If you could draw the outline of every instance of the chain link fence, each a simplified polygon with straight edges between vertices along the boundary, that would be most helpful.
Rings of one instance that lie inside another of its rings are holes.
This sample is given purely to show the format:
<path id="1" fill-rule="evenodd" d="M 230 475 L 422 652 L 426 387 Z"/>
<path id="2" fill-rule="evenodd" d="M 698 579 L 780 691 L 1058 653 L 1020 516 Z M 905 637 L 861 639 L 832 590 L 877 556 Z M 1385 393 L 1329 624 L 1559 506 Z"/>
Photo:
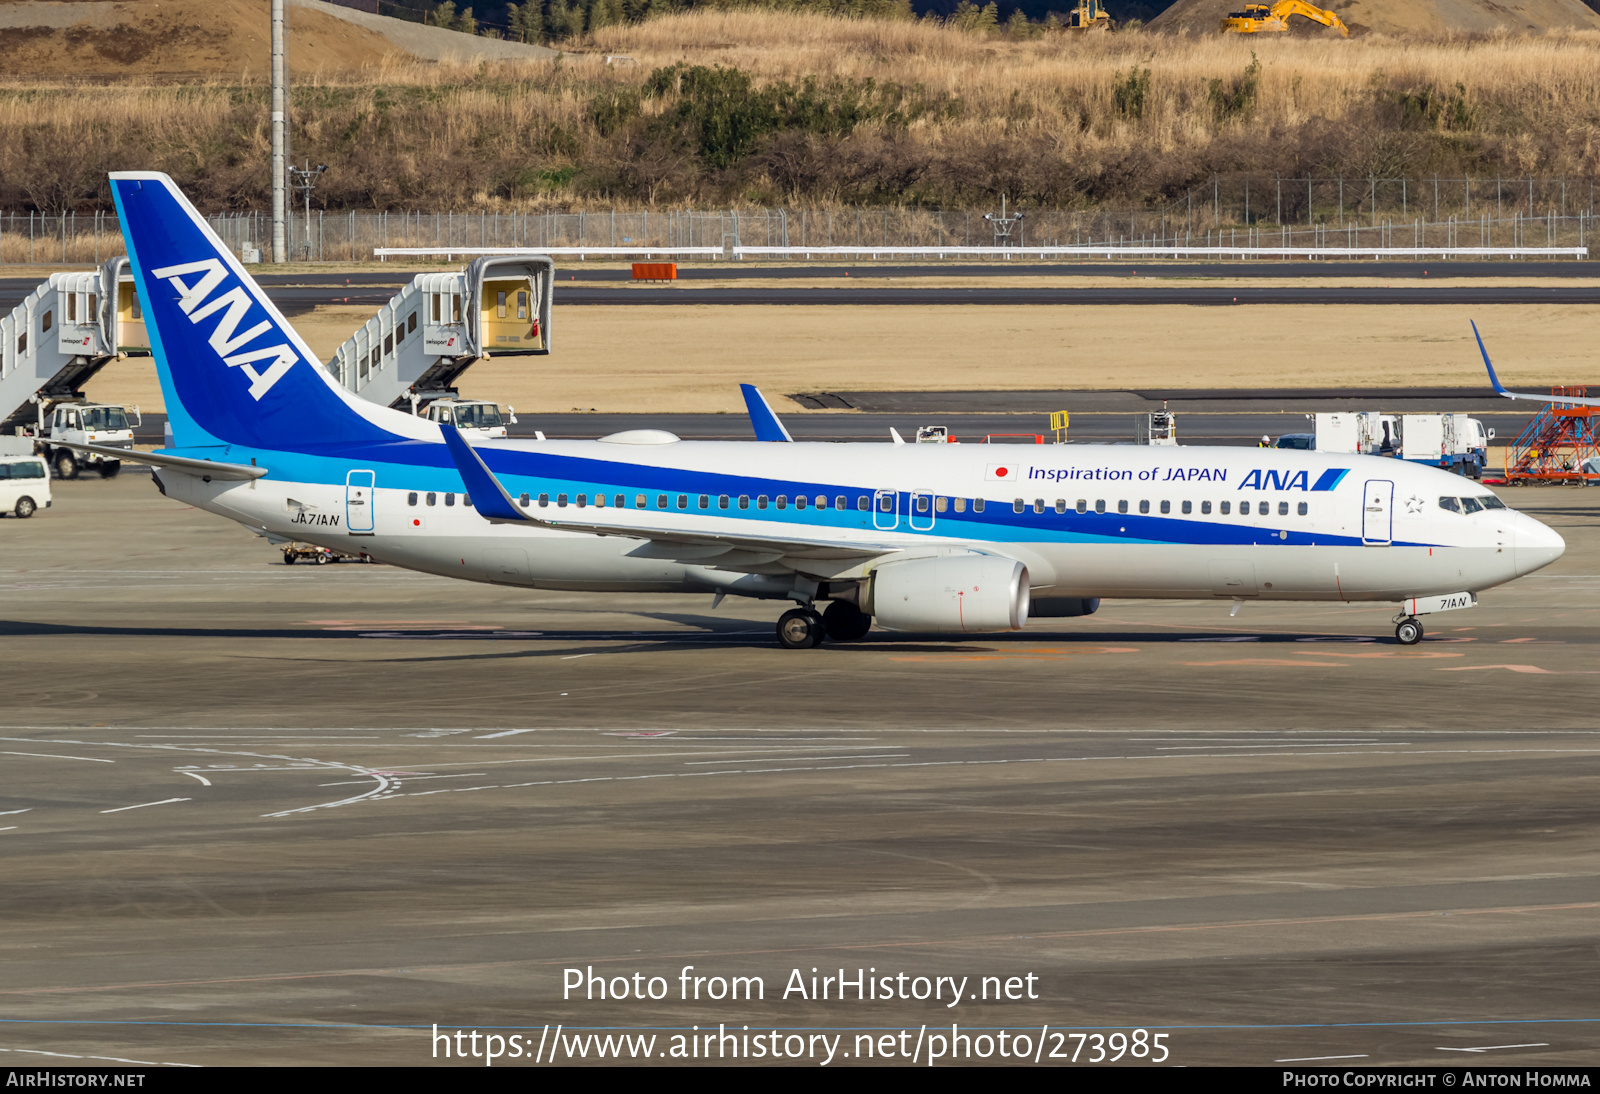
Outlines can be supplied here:
<path id="1" fill-rule="evenodd" d="M 1067 246 L 1099 248 L 1181 246 L 1334 248 L 1587 247 L 1594 220 L 1596 179 L 1520 178 L 1291 178 L 1241 175 L 1216 177 L 1163 206 L 1131 210 L 1028 210 L 1009 214 L 880 207 L 506 213 L 312 211 L 291 215 L 287 235 L 291 261 L 346 263 L 368 261 L 377 247 L 428 248 L 448 254 L 449 248 L 709 247 L 726 256 L 737 246 L 851 248 L 866 256 L 876 247 Z M 0 264 L 95 264 L 124 251 L 114 211 L 60 215 L 0 211 Z M 270 259 L 271 220 L 261 212 L 208 217 L 220 237 L 246 260 Z"/>

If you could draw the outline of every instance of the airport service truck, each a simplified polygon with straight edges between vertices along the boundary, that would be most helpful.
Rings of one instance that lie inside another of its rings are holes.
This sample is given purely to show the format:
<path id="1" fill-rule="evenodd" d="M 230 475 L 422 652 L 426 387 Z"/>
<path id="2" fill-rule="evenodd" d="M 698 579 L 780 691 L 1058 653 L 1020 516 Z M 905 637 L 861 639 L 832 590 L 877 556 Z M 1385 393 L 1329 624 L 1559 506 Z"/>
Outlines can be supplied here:
<path id="1" fill-rule="evenodd" d="M 121 467 L 120 459 L 100 453 L 84 453 L 58 446 L 60 442 L 85 443 L 115 449 L 131 450 L 133 446 L 133 428 L 142 421 L 138 406 L 133 408 L 134 422 L 130 425 L 127 407 L 117 405 L 70 401 L 40 401 L 38 423 L 31 435 L 36 444 L 38 452 L 63 480 L 74 479 L 84 467 L 92 467 L 105 479 L 116 475 Z"/>
<path id="2" fill-rule="evenodd" d="M 1460 414 L 1411 414 L 1391 415 L 1374 412 L 1332 412 L 1313 415 L 1316 424 L 1314 446 L 1318 451 L 1389 456 L 1448 469 L 1473 478 L 1480 478 L 1487 461 L 1487 444 L 1496 434 L 1479 420 Z"/>
<path id="3" fill-rule="evenodd" d="M 429 403 L 418 413 L 429 420 L 452 424 L 471 441 L 507 437 L 507 424 L 518 423 L 512 406 L 503 414 L 498 404 L 482 400 L 466 400 L 454 398 L 439 398 Z"/>

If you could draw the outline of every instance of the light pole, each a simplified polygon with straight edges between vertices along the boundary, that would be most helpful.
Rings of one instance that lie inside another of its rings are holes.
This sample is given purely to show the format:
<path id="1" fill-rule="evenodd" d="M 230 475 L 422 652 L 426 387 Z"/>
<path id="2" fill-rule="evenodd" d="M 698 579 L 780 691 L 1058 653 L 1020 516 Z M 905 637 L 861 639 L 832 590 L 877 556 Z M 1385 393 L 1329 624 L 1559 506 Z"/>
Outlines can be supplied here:
<path id="1" fill-rule="evenodd" d="M 1006 195 L 1002 193 L 1002 211 L 998 214 L 985 214 L 983 219 L 992 223 L 994 235 L 994 246 L 999 247 L 1010 246 L 1013 230 L 1018 228 L 1026 216 L 1022 212 L 1006 215 Z M 1022 243 L 1023 236 L 1022 232 L 1017 232 L 1019 247 Z"/>
<path id="2" fill-rule="evenodd" d="M 272 226 L 272 262 L 280 264 L 288 261 L 286 172 L 287 154 L 286 67 L 286 41 L 285 0 L 271 0 L 271 109 L 270 122 L 272 149 L 271 175 L 273 219 Z"/>
<path id="3" fill-rule="evenodd" d="M 304 200 L 305 222 L 305 248 L 304 257 L 305 261 L 311 261 L 311 250 L 310 197 L 315 185 L 315 179 L 328 169 L 326 164 L 311 168 L 307 159 L 305 167 L 290 167 L 289 172 L 294 186 L 302 192 Z"/>

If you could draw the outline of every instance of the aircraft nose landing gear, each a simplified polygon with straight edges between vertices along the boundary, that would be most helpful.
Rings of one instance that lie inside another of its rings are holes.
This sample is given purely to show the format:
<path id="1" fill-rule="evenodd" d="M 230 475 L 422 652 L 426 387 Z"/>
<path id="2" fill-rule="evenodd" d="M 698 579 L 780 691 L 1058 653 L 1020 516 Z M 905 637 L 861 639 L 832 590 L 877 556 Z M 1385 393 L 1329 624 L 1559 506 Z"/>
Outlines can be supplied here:
<path id="1" fill-rule="evenodd" d="M 1398 622 L 1396 628 L 1396 640 L 1403 645 L 1413 645 L 1419 643 L 1425 633 L 1420 621 L 1414 617 L 1408 617 Z"/>
<path id="2" fill-rule="evenodd" d="M 825 629 L 821 615 L 809 608 L 796 608 L 785 612 L 778 621 L 776 631 L 779 644 L 786 649 L 812 648 L 820 645 L 825 635 Z"/>

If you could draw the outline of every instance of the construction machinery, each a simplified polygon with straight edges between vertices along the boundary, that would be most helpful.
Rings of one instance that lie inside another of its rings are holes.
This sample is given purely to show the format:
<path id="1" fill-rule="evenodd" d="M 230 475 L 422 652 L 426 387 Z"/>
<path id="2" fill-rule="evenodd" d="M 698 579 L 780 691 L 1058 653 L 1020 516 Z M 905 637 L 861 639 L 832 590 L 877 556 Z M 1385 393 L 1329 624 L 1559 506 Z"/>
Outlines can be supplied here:
<path id="1" fill-rule="evenodd" d="M 1098 0 L 1077 0 L 1076 6 L 1068 12 L 1067 25 L 1068 30 L 1084 32 L 1095 31 L 1109 31 L 1113 29 L 1113 22 L 1111 17 Z"/>
<path id="2" fill-rule="evenodd" d="M 1314 6 L 1301 0 L 1279 0 L 1272 4 L 1247 4 L 1242 11 L 1231 12 L 1220 21 L 1221 31 L 1241 34 L 1290 33 L 1289 16 L 1297 15 L 1339 31 L 1342 36 L 1349 37 L 1349 29 L 1337 14 Z"/>

